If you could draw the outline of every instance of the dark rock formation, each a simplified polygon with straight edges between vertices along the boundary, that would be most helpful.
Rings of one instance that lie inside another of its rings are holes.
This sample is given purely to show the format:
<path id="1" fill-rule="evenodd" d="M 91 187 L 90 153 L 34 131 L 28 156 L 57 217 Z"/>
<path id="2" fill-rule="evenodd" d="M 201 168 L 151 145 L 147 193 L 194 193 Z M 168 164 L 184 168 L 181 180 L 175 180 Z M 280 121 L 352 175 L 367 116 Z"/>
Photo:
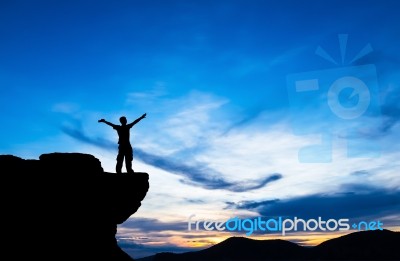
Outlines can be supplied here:
<path id="1" fill-rule="evenodd" d="M 0 155 L 0 167 L 2 172 L 3 196 L 2 213 L 5 218 L 3 238 L 7 241 L 2 247 L 8 255 L 7 260 L 69 260 L 134 260 L 119 248 L 115 236 L 117 225 L 122 223 L 138 210 L 149 188 L 148 173 L 118 174 L 104 172 L 99 160 L 92 155 L 77 153 L 53 153 L 40 155 L 39 160 L 26 160 L 10 155 Z M 9 193 L 3 193 L 5 188 Z"/>

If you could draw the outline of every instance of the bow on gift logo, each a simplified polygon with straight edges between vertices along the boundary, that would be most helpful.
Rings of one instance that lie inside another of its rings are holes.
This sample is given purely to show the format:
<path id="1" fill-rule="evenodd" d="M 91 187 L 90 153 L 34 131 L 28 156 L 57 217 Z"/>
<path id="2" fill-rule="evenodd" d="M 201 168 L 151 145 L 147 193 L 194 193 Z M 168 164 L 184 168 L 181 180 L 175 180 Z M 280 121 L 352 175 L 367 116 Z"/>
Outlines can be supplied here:
<path id="1" fill-rule="evenodd" d="M 346 142 L 347 157 L 378 157 L 380 153 L 379 144 L 368 134 L 376 125 L 380 115 L 377 75 L 375 65 L 371 64 L 357 65 L 352 65 L 361 58 L 373 51 L 369 43 L 355 55 L 345 67 L 348 34 L 338 34 L 341 57 L 341 65 L 319 45 L 315 53 L 333 64 L 336 68 L 323 70 L 298 73 L 287 75 L 287 87 L 292 119 L 291 120 L 293 131 L 296 135 L 307 135 L 312 140 L 309 144 L 299 149 L 298 158 L 300 162 L 312 163 L 332 162 L 332 146 L 335 138 Z"/>

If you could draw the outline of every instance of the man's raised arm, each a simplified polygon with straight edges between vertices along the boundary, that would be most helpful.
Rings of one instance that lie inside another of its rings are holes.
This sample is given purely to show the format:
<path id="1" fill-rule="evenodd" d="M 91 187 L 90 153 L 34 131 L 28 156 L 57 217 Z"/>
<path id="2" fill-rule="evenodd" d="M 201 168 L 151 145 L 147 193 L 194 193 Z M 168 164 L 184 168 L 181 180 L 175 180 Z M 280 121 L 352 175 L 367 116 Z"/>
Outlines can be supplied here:
<path id="1" fill-rule="evenodd" d="M 106 119 L 101 119 L 97 121 L 100 122 L 98 123 L 102 122 L 114 128 L 116 125 L 112 123 L 105 120 Z"/>
<path id="2" fill-rule="evenodd" d="M 128 125 L 132 126 L 139 122 L 141 120 L 145 118 L 147 114 L 145 112 L 143 115 L 135 120 L 131 123 Z"/>

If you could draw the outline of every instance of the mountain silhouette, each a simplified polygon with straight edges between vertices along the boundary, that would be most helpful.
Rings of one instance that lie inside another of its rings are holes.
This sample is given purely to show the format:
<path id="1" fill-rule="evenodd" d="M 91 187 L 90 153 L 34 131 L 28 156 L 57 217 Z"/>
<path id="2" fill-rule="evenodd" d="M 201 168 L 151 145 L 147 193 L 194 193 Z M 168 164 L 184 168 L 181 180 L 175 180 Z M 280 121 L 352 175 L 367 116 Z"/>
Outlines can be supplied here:
<path id="1" fill-rule="evenodd" d="M 242 237 L 231 237 L 213 246 L 203 250 L 183 253 L 179 254 L 171 253 L 159 253 L 155 255 L 138 259 L 138 261 L 204 261 L 208 260 L 213 261 L 273 261 L 277 260 L 284 261 L 290 261 L 301 260 L 316 261 L 329 260 L 334 261 L 373 260 L 400 261 L 400 254 L 398 245 L 400 241 L 400 232 L 395 232 L 387 230 L 376 230 L 374 231 L 363 231 L 355 232 L 333 239 L 328 240 L 314 247 L 304 247 L 288 241 L 278 239 L 274 240 L 258 240 Z"/>
<path id="2" fill-rule="evenodd" d="M 329 260 L 400 260 L 400 253 L 399 249 L 400 237 L 400 232 L 395 232 L 387 230 L 374 230 L 370 231 L 364 231 L 356 232 L 334 239 L 326 241 L 313 248 L 316 256 L 322 259 Z"/>
<path id="3" fill-rule="evenodd" d="M 2 209 L 3 219 L 3 234 L 2 255 L 7 260 L 104 260 L 131 261 L 134 260 L 118 246 L 115 236 L 117 229 L 117 225 L 122 223 L 138 210 L 149 189 L 149 174 L 141 172 L 119 174 L 104 172 L 100 161 L 92 155 L 79 153 L 51 153 L 40 155 L 39 160 L 31 159 L 24 159 L 11 155 L 0 155 L 0 167 L 2 171 L 3 199 Z"/>

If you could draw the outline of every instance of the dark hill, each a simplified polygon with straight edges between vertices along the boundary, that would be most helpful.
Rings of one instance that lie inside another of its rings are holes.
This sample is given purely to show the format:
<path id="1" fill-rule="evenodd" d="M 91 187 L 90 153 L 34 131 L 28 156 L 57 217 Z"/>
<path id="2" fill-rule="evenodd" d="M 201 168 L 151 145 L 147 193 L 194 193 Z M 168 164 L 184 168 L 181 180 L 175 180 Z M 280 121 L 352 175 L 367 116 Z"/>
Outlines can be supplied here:
<path id="1" fill-rule="evenodd" d="M 353 233 L 333 239 L 324 242 L 314 248 L 315 255 L 324 260 L 400 260 L 400 253 L 399 249 L 400 241 L 400 232 L 394 232 L 387 230 L 375 230 L 373 231 L 362 231 Z"/>
<path id="2" fill-rule="evenodd" d="M 39 160 L 27 160 L 11 155 L 0 155 L 0 167 L 2 172 L 3 200 L 2 209 L 4 234 L 3 234 L 2 255 L 6 256 L 6 260 L 134 260 L 117 246 L 115 235 L 118 226 L 138 210 L 149 188 L 148 173 L 118 174 L 104 172 L 99 160 L 92 155 L 77 153 L 51 153 L 41 155 Z"/>
<path id="3" fill-rule="evenodd" d="M 307 256 L 308 250 L 291 242 L 282 240 L 268 240 L 267 245 L 265 241 L 252 239 L 241 237 L 231 237 L 224 241 L 207 249 L 198 252 L 202 256 L 202 260 L 218 260 L 222 256 L 230 260 L 256 260 L 260 258 L 264 260 L 272 259 L 275 260 L 284 260 L 288 258 L 295 258 L 301 256 Z"/>
<path id="4" fill-rule="evenodd" d="M 161 253 L 138 260 L 149 261 L 215 261 L 219 260 L 230 261 L 270 261 L 274 260 L 287 261 L 303 260 L 314 261 L 330 260 L 334 261 L 353 261 L 382 260 L 400 261 L 400 253 L 398 250 L 398 245 L 400 241 L 400 232 L 394 232 L 386 230 L 377 230 L 375 231 L 364 231 L 356 232 L 337 238 L 326 241 L 315 247 L 303 247 L 291 242 L 282 240 L 256 240 L 240 237 L 231 237 L 222 242 L 204 250 L 179 254 L 169 253 Z"/>

